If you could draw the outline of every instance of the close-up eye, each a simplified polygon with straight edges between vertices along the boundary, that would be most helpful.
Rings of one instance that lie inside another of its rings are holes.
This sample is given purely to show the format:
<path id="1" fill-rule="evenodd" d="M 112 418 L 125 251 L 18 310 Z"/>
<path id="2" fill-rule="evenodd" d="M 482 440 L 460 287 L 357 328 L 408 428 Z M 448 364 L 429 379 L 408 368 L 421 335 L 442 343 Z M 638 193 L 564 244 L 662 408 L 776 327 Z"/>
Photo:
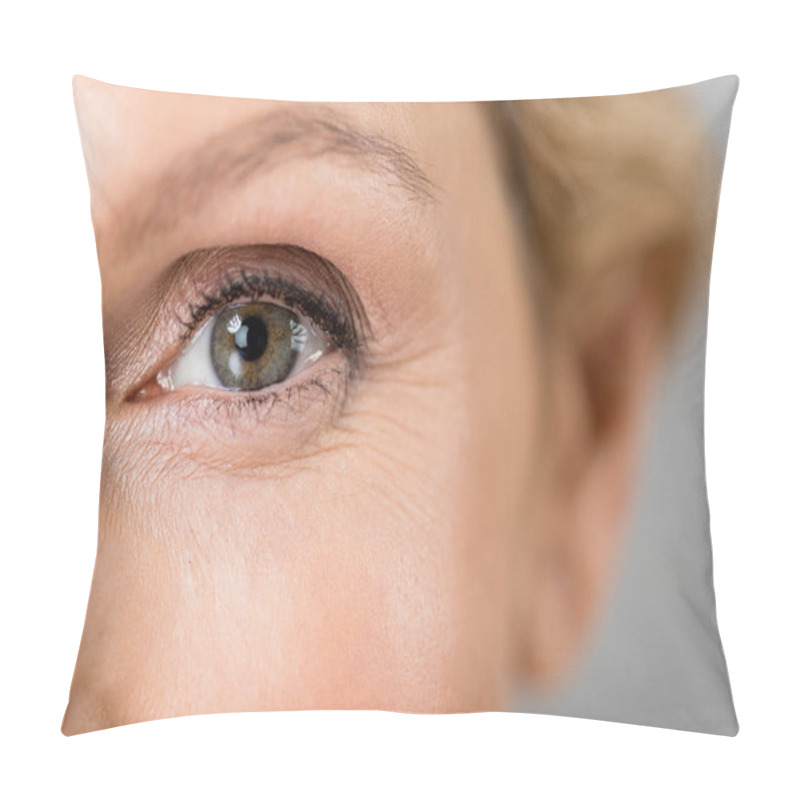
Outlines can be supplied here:
<path id="1" fill-rule="evenodd" d="M 308 367 L 334 348 L 333 342 L 311 320 L 280 305 L 268 302 L 249 302 L 228 305 L 203 324 L 177 359 L 159 373 L 157 380 L 163 391 L 170 391 L 189 384 L 242 391 L 256 391 L 275 384 L 279 384 Z"/>

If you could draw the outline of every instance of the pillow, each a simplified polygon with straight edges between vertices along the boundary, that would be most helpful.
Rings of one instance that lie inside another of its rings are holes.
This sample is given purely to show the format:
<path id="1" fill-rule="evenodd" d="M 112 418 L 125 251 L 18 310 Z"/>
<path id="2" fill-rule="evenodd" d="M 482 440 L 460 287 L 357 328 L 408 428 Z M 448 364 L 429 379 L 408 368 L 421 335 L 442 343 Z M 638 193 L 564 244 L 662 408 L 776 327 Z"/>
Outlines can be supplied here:
<path id="1" fill-rule="evenodd" d="M 727 76 L 685 87 L 608 97 L 448 103 L 297 103 L 151 92 L 75 78 L 75 101 L 87 170 L 102 286 L 107 391 L 97 555 L 87 614 L 63 728 L 66 735 L 178 715 L 289 709 L 381 709 L 407 712 L 534 711 L 732 735 L 739 730 L 716 619 L 704 464 L 703 387 L 710 264 L 727 135 L 739 78 Z"/>

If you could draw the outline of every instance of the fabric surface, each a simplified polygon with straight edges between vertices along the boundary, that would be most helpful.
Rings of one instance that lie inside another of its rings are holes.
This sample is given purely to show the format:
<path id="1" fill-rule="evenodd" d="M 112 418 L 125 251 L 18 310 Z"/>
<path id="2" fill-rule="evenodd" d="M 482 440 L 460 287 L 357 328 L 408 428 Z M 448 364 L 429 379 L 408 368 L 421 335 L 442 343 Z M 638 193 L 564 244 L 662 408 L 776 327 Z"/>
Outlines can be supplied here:
<path id="1" fill-rule="evenodd" d="M 107 414 L 97 563 L 64 731 L 72 733 L 181 714 L 295 708 L 377 708 L 419 712 L 517 710 L 735 735 L 739 730 L 716 615 L 704 446 L 704 381 L 713 231 L 738 77 L 727 76 L 625 102 L 625 96 L 479 104 L 297 104 L 153 93 L 79 81 L 76 95 L 102 277 L 107 376 Z M 664 361 L 660 336 L 678 318 Z"/>

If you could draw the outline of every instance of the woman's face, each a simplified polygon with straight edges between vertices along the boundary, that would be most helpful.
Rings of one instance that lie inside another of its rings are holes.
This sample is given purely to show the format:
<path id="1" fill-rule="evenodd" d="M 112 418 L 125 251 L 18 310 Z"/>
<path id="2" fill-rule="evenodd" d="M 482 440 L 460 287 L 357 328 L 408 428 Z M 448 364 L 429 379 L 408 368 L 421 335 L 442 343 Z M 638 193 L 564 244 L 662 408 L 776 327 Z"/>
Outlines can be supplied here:
<path id="1" fill-rule="evenodd" d="M 519 657 L 518 574 L 536 530 L 533 476 L 537 465 L 540 367 L 531 294 L 490 127 L 478 104 L 294 104 L 143 92 L 78 79 L 76 100 L 88 169 L 102 280 L 107 377 L 107 411 L 97 563 L 65 727 L 67 733 L 165 716 L 224 711 L 307 708 L 378 708 L 414 711 L 492 710 L 506 706 Z M 250 320 L 277 305 L 292 310 L 321 356 L 303 350 L 290 373 L 267 364 L 274 383 L 246 392 L 222 384 L 213 366 L 246 351 L 247 342 L 219 340 L 217 356 L 198 332 L 235 317 L 237 303 Z"/>

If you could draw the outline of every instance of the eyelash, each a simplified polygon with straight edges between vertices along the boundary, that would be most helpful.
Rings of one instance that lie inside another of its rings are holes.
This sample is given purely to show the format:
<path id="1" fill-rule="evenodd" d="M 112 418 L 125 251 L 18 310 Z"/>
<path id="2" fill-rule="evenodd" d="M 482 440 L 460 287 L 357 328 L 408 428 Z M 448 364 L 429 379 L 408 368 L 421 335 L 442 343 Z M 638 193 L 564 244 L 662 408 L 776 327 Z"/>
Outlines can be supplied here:
<path id="1" fill-rule="evenodd" d="M 258 422 L 265 422 L 278 405 L 288 406 L 291 401 L 302 402 L 303 398 L 312 400 L 316 396 L 322 396 L 327 400 L 338 395 L 341 389 L 346 389 L 343 369 L 330 367 L 303 382 L 286 385 L 278 385 L 252 392 L 226 392 L 224 396 L 217 394 L 199 394 L 187 397 L 183 402 L 208 414 L 205 420 L 214 419 L 223 414 L 228 422 L 234 419 L 233 414 L 244 415 L 255 414 Z"/>
<path id="2" fill-rule="evenodd" d="M 255 302 L 267 299 L 283 303 L 291 310 L 305 315 L 330 337 L 332 343 L 351 359 L 359 349 L 358 339 L 347 319 L 322 298 L 305 288 L 301 288 L 282 277 L 263 272 L 255 273 L 243 269 L 233 273 L 224 274 L 222 286 L 211 294 L 200 292 L 202 302 L 196 305 L 189 303 L 189 319 L 178 318 L 184 329 L 180 342 L 185 343 L 205 321 L 218 311 L 233 303 L 243 299 Z"/>

